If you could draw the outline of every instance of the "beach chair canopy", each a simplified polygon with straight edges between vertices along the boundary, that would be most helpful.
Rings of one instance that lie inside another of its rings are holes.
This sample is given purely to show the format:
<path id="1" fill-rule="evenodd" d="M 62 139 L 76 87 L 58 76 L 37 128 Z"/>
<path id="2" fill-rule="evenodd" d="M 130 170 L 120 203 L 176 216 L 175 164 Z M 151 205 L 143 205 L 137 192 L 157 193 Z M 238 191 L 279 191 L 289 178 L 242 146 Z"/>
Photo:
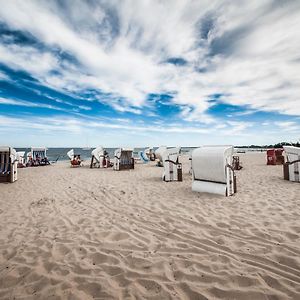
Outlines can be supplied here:
<path id="1" fill-rule="evenodd" d="M 31 147 L 31 155 L 33 159 L 36 159 L 36 157 L 42 158 L 46 158 L 46 151 L 49 150 L 45 147 Z"/>
<path id="2" fill-rule="evenodd" d="M 104 157 L 104 148 L 101 146 L 98 147 L 93 150 L 92 151 L 91 153 L 99 163 L 100 160 L 100 157 Z"/>
<path id="3" fill-rule="evenodd" d="M 163 164 L 166 159 L 172 160 L 176 160 L 174 162 L 177 160 L 179 155 L 181 151 L 181 147 L 175 147 L 173 148 L 165 149 L 165 151 L 161 153 L 162 158 L 162 162 Z"/>
<path id="4" fill-rule="evenodd" d="M 70 159 L 71 160 L 75 159 L 74 158 L 74 149 L 71 149 L 71 150 L 67 152 L 67 155 Z"/>
<path id="5" fill-rule="evenodd" d="M 157 150 L 156 148 L 155 154 L 156 158 L 160 161 L 162 162 L 162 155 L 167 149 L 167 147 L 165 146 L 160 146 Z"/>
<path id="6" fill-rule="evenodd" d="M 0 146 L 0 182 L 13 182 L 18 179 L 17 178 L 17 153 L 15 149 L 11 147 L 4 146 Z"/>
<path id="7" fill-rule="evenodd" d="M 209 181 L 222 183 L 226 183 L 226 166 L 234 152 L 233 146 L 217 146 L 219 147 L 210 146 L 206 147 L 196 148 L 198 149 L 193 150 L 192 155 L 192 168 L 194 176 L 194 179 L 199 180 Z"/>
<path id="8" fill-rule="evenodd" d="M 300 157 L 300 149 L 299 147 L 289 146 L 283 146 L 287 159 L 288 162 L 292 162 L 299 159 Z"/>
<path id="9" fill-rule="evenodd" d="M 133 149 L 131 148 L 118 148 L 120 149 L 116 149 L 115 152 L 115 157 L 119 158 L 120 160 L 121 156 L 122 154 L 123 156 L 128 158 L 131 157 L 132 157 Z"/>
<path id="10" fill-rule="evenodd" d="M 17 153 L 15 149 L 11 147 L 5 146 L 1 146 L 0 148 L 0 152 L 3 153 L 8 153 L 10 157 L 11 161 L 11 163 L 15 162 L 17 159 Z"/>

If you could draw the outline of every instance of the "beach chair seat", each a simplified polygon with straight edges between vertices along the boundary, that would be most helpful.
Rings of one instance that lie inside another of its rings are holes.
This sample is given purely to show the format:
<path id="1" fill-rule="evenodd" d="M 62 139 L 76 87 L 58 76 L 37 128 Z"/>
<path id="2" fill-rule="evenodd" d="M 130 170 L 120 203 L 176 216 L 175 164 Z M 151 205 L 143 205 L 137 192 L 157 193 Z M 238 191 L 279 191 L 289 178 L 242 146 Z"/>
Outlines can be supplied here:
<path id="1" fill-rule="evenodd" d="M 295 182 L 300 182 L 300 173 L 299 175 L 300 169 L 300 149 L 299 147 L 289 146 L 283 146 L 284 149 L 286 160 L 283 166 L 284 179 L 287 180 Z"/>
<path id="2" fill-rule="evenodd" d="M 134 164 L 133 149 L 127 148 L 120 148 L 116 150 L 114 154 L 114 160 L 113 169 L 116 170 L 125 170 L 134 169 Z"/>
<path id="3" fill-rule="evenodd" d="M 174 148 L 166 149 L 164 153 L 162 155 L 162 160 L 164 168 L 164 173 L 163 171 L 162 179 L 167 182 L 174 181 L 182 181 L 182 165 L 179 161 L 179 157 L 181 149 L 178 147 L 179 148 Z"/>
<path id="4" fill-rule="evenodd" d="M 26 167 L 25 151 L 18 151 L 17 154 L 17 158 L 16 158 L 18 162 L 17 161 L 17 166 L 18 168 L 22 168 Z"/>
<path id="5" fill-rule="evenodd" d="M 192 171 L 193 175 L 192 190 L 197 192 L 201 192 L 212 193 L 228 196 L 233 195 L 236 191 L 236 179 L 233 167 L 232 166 L 233 146 L 203 146 L 203 147 L 195 149 L 192 154 Z"/>
<path id="6" fill-rule="evenodd" d="M 0 182 L 8 182 L 12 183 L 17 180 L 17 164 L 18 166 L 17 154 L 16 150 L 10 147 L 0 147 Z"/>

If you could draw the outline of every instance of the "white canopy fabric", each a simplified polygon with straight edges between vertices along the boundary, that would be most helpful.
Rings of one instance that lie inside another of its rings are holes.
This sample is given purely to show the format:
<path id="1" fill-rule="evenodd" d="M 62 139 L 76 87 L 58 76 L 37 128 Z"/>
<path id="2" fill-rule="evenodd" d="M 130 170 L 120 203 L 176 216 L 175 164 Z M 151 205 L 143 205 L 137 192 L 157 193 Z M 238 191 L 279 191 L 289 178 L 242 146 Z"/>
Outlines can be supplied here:
<path id="1" fill-rule="evenodd" d="M 162 155 L 167 149 L 167 147 L 165 146 L 160 146 L 157 150 L 156 148 L 155 154 L 156 158 L 160 161 L 162 162 Z"/>
<path id="2" fill-rule="evenodd" d="M 300 149 L 299 147 L 289 146 L 283 146 L 285 152 L 287 157 L 288 161 L 291 162 L 298 159 L 299 158 L 296 158 L 300 156 Z"/>
<path id="3" fill-rule="evenodd" d="M 173 148 L 165 149 L 165 151 L 161 153 L 162 158 L 162 162 L 164 165 L 164 161 L 167 159 L 173 160 L 177 160 L 178 156 L 180 153 L 181 148 L 179 147 L 175 147 L 177 148 Z"/>
<path id="4" fill-rule="evenodd" d="M 16 161 L 17 159 L 17 153 L 15 149 L 11 147 L 5 146 L 1 146 L 0 148 L 0 152 L 10 152 L 10 157 L 12 162 Z"/>
<path id="5" fill-rule="evenodd" d="M 98 146 L 100 147 L 95 148 L 91 153 L 99 163 L 100 160 L 100 157 L 103 156 L 104 156 L 104 148 L 102 146 Z"/>
<path id="6" fill-rule="evenodd" d="M 121 153 L 124 152 L 133 152 L 133 149 L 131 148 L 118 148 L 117 150 L 116 148 L 114 155 L 119 158 L 121 157 Z"/>
<path id="7" fill-rule="evenodd" d="M 291 181 L 300 182 L 300 177 L 299 173 L 300 167 L 300 162 L 294 162 L 300 160 L 300 149 L 299 147 L 289 146 L 285 146 L 283 147 L 285 152 L 287 163 L 291 163 L 292 164 L 288 164 L 289 176 L 289 180 Z"/>
<path id="8" fill-rule="evenodd" d="M 16 152 L 16 159 L 21 163 L 23 160 L 24 162 L 25 156 L 25 151 L 20 151 Z"/>
<path id="9" fill-rule="evenodd" d="M 211 147 L 203 147 L 195 149 L 192 153 L 192 168 L 195 180 L 202 180 L 215 182 L 226 183 L 227 178 L 226 177 L 226 165 L 229 157 L 233 155 L 234 150 L 234 146 L 225 146 L 215 147 L 209 146 Z"/>
<path id="10" fill-rule="evenodd" d="M 74 151 L 72 148 L 71 150 L 67 152 L 67 155 L 70 159 L 71 160 L 75 159 L 74 158 Z"/>
<path id="11" fill-rule="evenodd" d="M 34 151 L 46 151 L 49 150 L 45 147 L 31 147 L 31 152 Z"/>

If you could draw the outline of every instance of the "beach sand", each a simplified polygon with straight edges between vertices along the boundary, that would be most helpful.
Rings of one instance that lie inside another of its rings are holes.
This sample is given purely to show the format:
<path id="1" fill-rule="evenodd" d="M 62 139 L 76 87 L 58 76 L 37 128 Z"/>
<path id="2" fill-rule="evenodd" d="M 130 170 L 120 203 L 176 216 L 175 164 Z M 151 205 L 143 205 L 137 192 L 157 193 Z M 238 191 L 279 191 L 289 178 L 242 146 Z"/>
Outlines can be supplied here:
<path id="1" fill-rule="evenodd" d="M 282 166 L 266 166 L 264 153 L 249 153 L 240 155 L 244 168 L 237 172 L 238 193 L 231 197 L 226 197 L 192 192 L 187 157 L 183 158 L 183 182 L 164 183 L 161 179 L 162 169 L 151 164 L 147 165 L 137 164 L 135 170 L 118 172 L 111 169 L 89 169 L 88 160 L 83 168 L 71 169 L 68 162 L 63 162 L 47 167 L 20 169 L 18 181 L 13 184 L 0 184 L 0 299 L 252 299 L 300 299 L 300 184 L 283 181 Z"/>

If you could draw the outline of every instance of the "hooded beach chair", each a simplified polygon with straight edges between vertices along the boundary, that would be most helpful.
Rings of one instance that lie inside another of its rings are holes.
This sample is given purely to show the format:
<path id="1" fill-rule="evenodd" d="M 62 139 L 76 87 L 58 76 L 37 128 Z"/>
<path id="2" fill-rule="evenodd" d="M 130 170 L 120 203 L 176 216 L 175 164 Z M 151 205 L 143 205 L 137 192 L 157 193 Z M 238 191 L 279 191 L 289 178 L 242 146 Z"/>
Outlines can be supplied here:
<path id="1" fill-rule="evenodd" d="M 101 146 L 98 147 L 92 151 L 92 157 L 90 167 L 91 168 L 95 167 L 100 168 L 106 168 L 111 166 L 109 156 L 105 149 Z"/>
<path id="2" fill-rule="evenodd" d="M 283 149 L 281 148 L 276 148 L 278 149 L 272 148 L 274 149 L 268 149 L 267 152 L 267 165 L 274 165 L 283 164 L 284 162 L 284 156 L 282 155 L 283 151 Z"/>
<path id="3" fill-rule="evenodd" d="M 17 158 L 17 154 L 16 150 L 10 147 L 0 147 L 0 182 L 10 182 L 12 183 L 17 180 L 17 166 L 18 162 Z"/>
<path id="4" fill-rule="evenodd" d="M 145 151 L 139 151 L 138 154 L 140 161 L 142 161 L 144 163 L 148 163 L 150 160 L 147 155 Z"/>
<path id="5" fill-rule="evenodd" d="M 182 181 L 182 165 L 179 161 L 179 157 L 181 149 L 180 147 L 176 147 L 178 148 L 174 148 L 166 149 L 162 154 L 162 160 L 164 168 L 164 173 L 163 171 L 162 179 L 167 182 L 174 181 Z"/>
<path id="6" fill-rule="evenodd" d="M 120 148 L 116 150 L 114 154 L 114 160 L 113 169 L 116 170 L 123 170 L 134 169 L 134 162 L 133 153 L 133 149 L 124 148 Z"/>
<path id="7" fill-rule="evenodd" d="M 27 154 L 27 166 L 41 166 L 48 165 L 51 163 L 48 161 L 47 154 L 47 148 L 45 147 L 31 147 L 31 151 L 28 153 Z"/>
<path id="8" fill-rule="evenodd" d="M 299 174 L 300 170 L 300 149 L 299 147 L 289 146 L 285 146 L 283 147 L 285 152 L 286 160 L 283 166 L 284 175 L 284 179 L 296 182 L 300 182 L 300 178 Z"/>
<path id="9" fill-rule="evenodd" d="M 17 167 L 20 168 L 26 167 L 25 151 L 18 151 L 16 155 L 17 163 Z"/>
<path id="10" fill-rule="evenodd" d="M 159 148 L 155 150 L 155 155 L 157 162 L 157 166 L 163 167 L 161 166 L 163 166 L 163 162 L 162 155 L 167 149 L 167 147 L 165 146 L 160 146 Z"/>
<path id="11" fill-rule="evenodd" d="M 71 149 L 71 150 L 67 152 L 67 156 L 71 159 L 70 160 L 71 167 L 80 167 L 81 165 L 81 159 L 79 154 L 75 154 L 73 149 Z"/>
<path id="12" fill-rule="evenodd" d="M 233 146 L 204 146 L 194 150 L 192 154 L 192 171 L 193 175 L 192 190 L 197 192 L 201 192 L 212 193 L 228 196 L 233 195 L 236 191 L 236 179 L 232 165 L 232 158 L 234 150 Z"/>

